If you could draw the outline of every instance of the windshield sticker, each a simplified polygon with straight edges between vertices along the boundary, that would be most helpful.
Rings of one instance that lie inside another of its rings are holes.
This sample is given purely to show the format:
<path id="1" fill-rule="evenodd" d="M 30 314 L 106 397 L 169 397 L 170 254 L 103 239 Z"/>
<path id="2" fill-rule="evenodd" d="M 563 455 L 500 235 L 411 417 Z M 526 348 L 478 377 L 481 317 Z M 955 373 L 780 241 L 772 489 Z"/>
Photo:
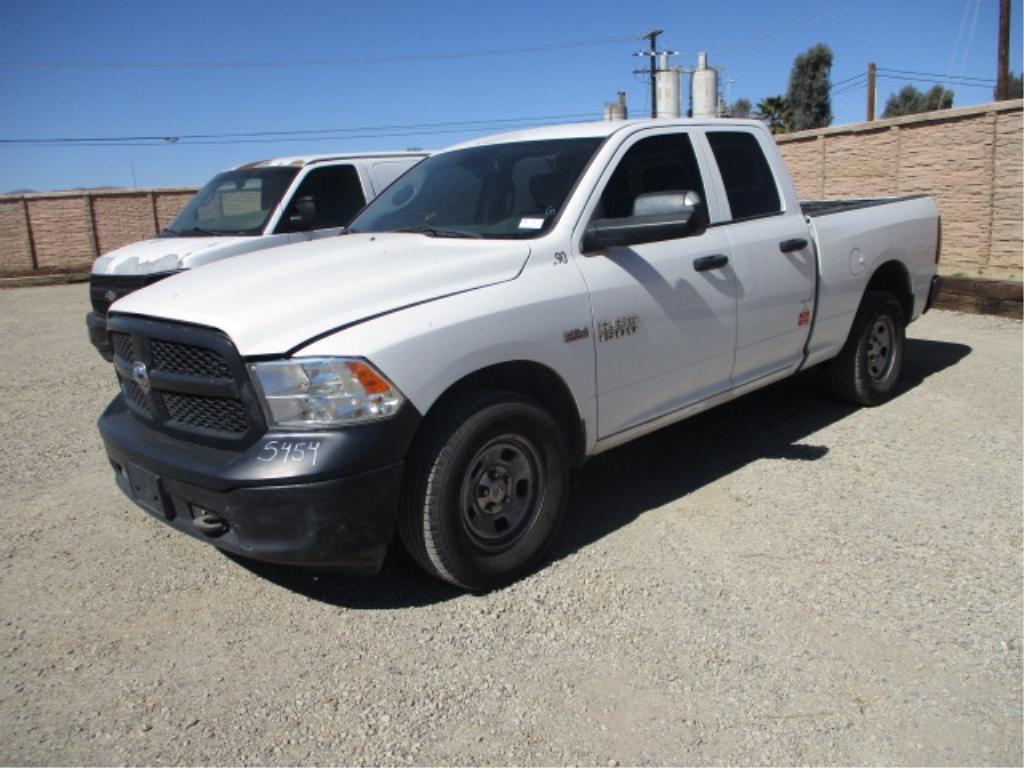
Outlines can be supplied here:
<path id="1" fill-rule="evenodd" d="M 539 230 L 543 228 L 544 222 L 544 218 L 522 217 L 519 223 L 519 229 L 534 230 Z"/>

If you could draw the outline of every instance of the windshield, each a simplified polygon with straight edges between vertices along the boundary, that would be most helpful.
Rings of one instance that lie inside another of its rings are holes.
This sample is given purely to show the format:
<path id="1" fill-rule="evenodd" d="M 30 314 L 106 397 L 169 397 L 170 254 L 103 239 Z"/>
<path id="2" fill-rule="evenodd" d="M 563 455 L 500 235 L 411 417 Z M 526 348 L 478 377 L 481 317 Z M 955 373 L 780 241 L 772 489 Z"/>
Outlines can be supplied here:
<path id="1" fill-rule="evenodd" d="M 448 152 L 430 157 L 413 167 L 366 207 L 350 226 L 349 232 L 385 232 L 408 231 L 441 237 L 526 238 L 540 235 L 552 225 L 580 175 L 601 142 L 602 138 L 577 138 L 487 145 Z"/>
<path id="2" fill-rule="evenodd" d="M 165 236 L 237 235 L 260 235 L 267 220 L 298 172 L 297 167 L 263 167 L 232 170 L 217 175 L 195 195 L 167 229 L 160 233 Z"/>

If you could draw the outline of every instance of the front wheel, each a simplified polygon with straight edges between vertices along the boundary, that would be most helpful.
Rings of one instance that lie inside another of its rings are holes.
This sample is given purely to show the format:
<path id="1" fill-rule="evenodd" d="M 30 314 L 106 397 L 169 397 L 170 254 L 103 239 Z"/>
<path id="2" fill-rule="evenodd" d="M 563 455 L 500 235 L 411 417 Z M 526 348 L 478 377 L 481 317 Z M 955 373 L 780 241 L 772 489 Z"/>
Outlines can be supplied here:
<path id="1" fill-rule="evenodd" d="M 556 535 L 567 501 L 569 465 L 562 437 L 552 416 L 532 402 L 510 393 L 487 392 L 473 395 L 462 407 L 451 410 L 432 425 L 414 452 L 399 529 L 400 537 L 414 559 L 427 571 L 453 584 L 477 591 L 494 588 L 526 572 L 538 562 Z"/>
<path id="2" fill-rule="evenodd" d="M 874 406 L 887 401 L 895 394 L 902 365 L 905 343 L 905 323 L 901 306 L 895 297 L 888 292 L 871 290 L 867 292 L 857 313 L 848 339 L 840 353 L 830 364 L 829 371 L 833 390 L 839 397 L 861 405 Z"/>

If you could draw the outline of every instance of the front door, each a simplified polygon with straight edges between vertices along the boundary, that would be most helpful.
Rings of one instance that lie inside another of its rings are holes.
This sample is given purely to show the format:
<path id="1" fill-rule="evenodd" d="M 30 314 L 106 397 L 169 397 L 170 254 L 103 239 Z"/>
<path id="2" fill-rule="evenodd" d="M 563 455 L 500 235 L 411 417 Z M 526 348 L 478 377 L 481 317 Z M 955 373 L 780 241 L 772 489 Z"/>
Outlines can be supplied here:
<path id="1" fill-rule="evenodd" d="M 294 193 L 277 227 L 278 233 L 288 233 L 292 241 L 312 240 L 337 235 L 365 205 L 366 199 L 357 168 L 350 164 L 314 166 L 301 181 Z M 297 227 L 291 224 L 290 216 L 296 212 L 294 206 L 303 197 L 311 199 L 315 207 L 315 220 L 307 226 Z"/>
<path id="2" fill-rule="evenodd" d="M 711 227 L 702 233 L 684 238 L 609 249 L 575 257 L 590 291 L 595 334 L 599 440 L 666 414 L 729 388 L 736 336 L 736 277 L 728 262 L 707 270 L 703 257 L 730 257 L 729 239 L 723 227 Z M 641 132 L 622 146 L 599 184 L 600 198 L 585 211 L 584 221 L 631 216 L 636 196 L 648 192 L 693 190 L 699 194 L 714 221 L 718 204 L 708 200 L 702 180 L 702 164 L 687 132 L 676 128 Z"/>

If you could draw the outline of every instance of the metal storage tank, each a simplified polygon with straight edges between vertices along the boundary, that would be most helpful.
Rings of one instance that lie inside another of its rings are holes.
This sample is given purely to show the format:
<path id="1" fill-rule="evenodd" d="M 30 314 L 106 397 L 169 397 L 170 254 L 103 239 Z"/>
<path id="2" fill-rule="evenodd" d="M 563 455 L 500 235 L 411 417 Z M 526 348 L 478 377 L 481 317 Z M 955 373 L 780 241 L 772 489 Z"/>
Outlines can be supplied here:
<path id="1" fill-rule="evenodd" d="M 656 75 L 656 90 L 657 116 L 665 118 L 678 118 L 680 114 L 680 102 L 681 90 L 679 70 L 670 68 L 669 63 L 669 57 L 666 52 L 658 55 L 658 69 Z"/>
<path id="2" fill-rule="evenodd" d="M 625 120 L 628 116 L 628 112 L 626 102 L 626 93 L 620 90 L 617 94 L 617 101 L 609 103 L 606 102 L 604 106 L 604 120 L 608 121 L 615 120 Z"/>
<path id="3" fill-rule="evenodd" d="M 706 53 L 699 53 L 697 69 L 693 72 L 691 89 L 693 109 L 693 117 L 698 118 L 716 117 L 718 108 L 718 95 L 717 78 L 718 74 L 716 70 L 708 67 Z"/>

